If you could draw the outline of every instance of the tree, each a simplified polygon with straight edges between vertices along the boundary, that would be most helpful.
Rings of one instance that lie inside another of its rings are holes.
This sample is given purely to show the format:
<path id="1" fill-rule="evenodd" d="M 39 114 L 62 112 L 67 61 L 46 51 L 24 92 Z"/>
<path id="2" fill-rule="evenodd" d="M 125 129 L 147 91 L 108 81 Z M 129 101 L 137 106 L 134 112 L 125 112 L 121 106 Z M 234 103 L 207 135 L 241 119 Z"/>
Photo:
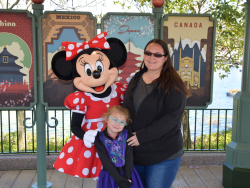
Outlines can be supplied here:
<path id="1" fill-rule="evenodd" d="M 0 3 L 3 9 L 11 9 L 15 8 L 19 9 L 23 9 L 27 10 L 30 6 L 32 3 L 32 1 L 30 0 L 21 0 L 23 1 L 19 0 L 0 0 Z"/>
<path id="2" fill-rule="evenodd" d="M 42 4 L 49 4 L 50 9 L 57 10 L 79 11 L 83 11 L 88 8 L 93 7 L 98 5 L 105 6 L 105 4 L 106 0 L 84 0 L 86 1 L 78 0 L 47 0 Z M 31 10 L 31 6 L 32 2 L 31 0 L 0 0 L 0 8 L 7 9 L 16 9 Z"/>
<path id="3" fill-rule="evenodd" d="M 224 70 L 226 74 L 219 74 L 222 79 L 230 73 L 230 67 L 235 66 L 242 62 L 243 54 L 244 37 L 245 25 L 245 15 L 244 0 L 230 0 L 226 1 L 222 0 L 166 0 L 164 7 L 164 14 L 171 13 L 178 13 L 201 14 L 211 14 L 217 21 L 216 31 L 215 52 L 215 62 L 214 70 Z M 121 5 L 125 9 L 130 9 L 131 5 L 136 6 L 140 12 L 151 12 L 150 7 L 152 9 L 151 0 L 118 0 L 114 2 Z"/>

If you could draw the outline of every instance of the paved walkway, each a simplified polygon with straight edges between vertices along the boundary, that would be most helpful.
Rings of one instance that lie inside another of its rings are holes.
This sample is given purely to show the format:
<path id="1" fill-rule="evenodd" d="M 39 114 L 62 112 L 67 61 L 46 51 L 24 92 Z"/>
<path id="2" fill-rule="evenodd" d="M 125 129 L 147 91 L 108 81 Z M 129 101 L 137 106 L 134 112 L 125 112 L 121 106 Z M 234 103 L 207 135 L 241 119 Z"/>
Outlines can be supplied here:
<path id="1" fill-rule="evenodd" d="M 186 188 L 190 187 L 195 188 L 223 188 L 222 183 L 222 165 L 218 166 L 195 166 L 193 167 L 181 166 L 178 172 L 175 180 L 171 188 Z M 37 182 L 36 170 L 14 170 L 12 171 L 0 171 L 0 188 L 32 188 L 32 185 Z M 93 179 L 88 179 L 76 178 L 54 170 L 47 170 L 47 181 L 52 183 L 52 188 L 96 188 L 96 183 Z"/>

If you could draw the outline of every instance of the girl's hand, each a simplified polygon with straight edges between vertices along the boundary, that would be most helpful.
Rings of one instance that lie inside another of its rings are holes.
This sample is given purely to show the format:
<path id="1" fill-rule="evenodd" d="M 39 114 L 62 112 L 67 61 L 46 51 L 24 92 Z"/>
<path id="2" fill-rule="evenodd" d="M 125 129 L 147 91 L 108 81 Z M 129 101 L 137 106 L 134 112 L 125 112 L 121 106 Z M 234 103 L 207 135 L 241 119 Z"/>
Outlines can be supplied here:
<path id="1" fill-rule="evenodd" d="M 128 179 L 128 180 L 131 184 L 131 180 Z"/>
<path id="2" fill-rule="evenodd" d="M 140 145 L 138 140 L 136 136 L 136 133 L 135 132 L 131 133 L 134 135 L 127 140 L 128 144 L 128 145 L 135 146 L 139 146 Z"/>

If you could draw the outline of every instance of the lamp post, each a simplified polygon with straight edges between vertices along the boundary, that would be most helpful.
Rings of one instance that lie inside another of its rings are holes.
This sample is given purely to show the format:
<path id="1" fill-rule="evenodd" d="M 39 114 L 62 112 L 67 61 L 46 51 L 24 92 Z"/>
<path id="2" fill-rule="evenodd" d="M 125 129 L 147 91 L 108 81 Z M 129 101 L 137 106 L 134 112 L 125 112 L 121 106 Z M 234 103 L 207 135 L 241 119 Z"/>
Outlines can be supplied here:
<path id="1" fill-rule="evenodd" d="M 250 187 L 250 0 L 245 3 L 246 13 L 245 35 L 244 44 L 243 66 L 242 73 L 242 83 L 241 92 L 239 92 L 234 96 L 233 107 L 233 115 L 232 136 L 232 140 L 227 146 L 226 157 L 226 161 L 223 165 L 223 185 L 225 188 L 234 187 Z"/>
<path id="2" fill-rule="evenodd" d="M 151 0 L 151 2 L 153 6 L 154 7 L 152 11 L 154 15 L 157 20 L 157 31 L 155 31 L 155 38 L 160 38 L 161 21 L 163 12 L 163 10 L 162 6 L 164 5 L 165 1 L 166 0 Z"/>
<path id="3" fill-rule="evenodd" d="M 46 135 L 45 128 L 46 130 L 45 123 L 45 107 L 42 103 L 42 94 L 43 96 L 42 89 L 43 85 L 42 72 L 42 62 L 39 62 L 40 56 L 43 53 L 39 52 L 42 50 L 39 45 L 37 45 L 36 48 L 37 52 L 37 56 L 34 62 L 35 63 L 37 64 L 36 68 L 37 78 L 37 99 L 36 112 L 37 140 L 37 183 L 33 184 L 32 187 L 35 188 L 51 188 L 52 184 L 49 182 L 47 182 L 47 178 L 46 171 L 47 173 L 46 164 Z M 43 0 L 33 0 L 31 1 L 35 4 L 32 5 L 33 11 L 33 13 L 35 17 L 36 26 L 37 26 L 35 30 L 36 34 L 36 44 L 41 44 L 40 43 L 39 41 L 39 37 L 41 34 L 38 25 L 38 20 L 39 18 L 43 13 L 44 6 L 41 4 L 45 1 Z"/>

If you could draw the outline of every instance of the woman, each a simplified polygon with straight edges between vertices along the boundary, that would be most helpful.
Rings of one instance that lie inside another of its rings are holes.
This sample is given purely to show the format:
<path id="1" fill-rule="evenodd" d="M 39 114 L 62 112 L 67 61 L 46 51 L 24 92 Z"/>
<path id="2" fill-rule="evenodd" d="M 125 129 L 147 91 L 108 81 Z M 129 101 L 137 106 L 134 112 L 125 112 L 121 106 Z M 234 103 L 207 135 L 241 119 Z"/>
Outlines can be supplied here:
<path id="1" fill-rule="evenodd" d="M 190 96 L 190 91 L 187 89 L 185 84 L 177 73 L 172 65 L 167 45 L 163 40 L 157 39 L 152 39 L 146 46 L 144 50 L 144 59 L 140 69 L 131 80 L 125 93 L 123 106 L 127 108 L 131 114 L 133 134 L 134 135 L 127 140 L 128 145 L 134 146 L 134 164 L 144 183 L 146 188 L 164 188 L 171 187 L 177 173 L 183 153 L 183 140 L 181 130 L 181 120 L 186 104 L 186 97 Z"/>

